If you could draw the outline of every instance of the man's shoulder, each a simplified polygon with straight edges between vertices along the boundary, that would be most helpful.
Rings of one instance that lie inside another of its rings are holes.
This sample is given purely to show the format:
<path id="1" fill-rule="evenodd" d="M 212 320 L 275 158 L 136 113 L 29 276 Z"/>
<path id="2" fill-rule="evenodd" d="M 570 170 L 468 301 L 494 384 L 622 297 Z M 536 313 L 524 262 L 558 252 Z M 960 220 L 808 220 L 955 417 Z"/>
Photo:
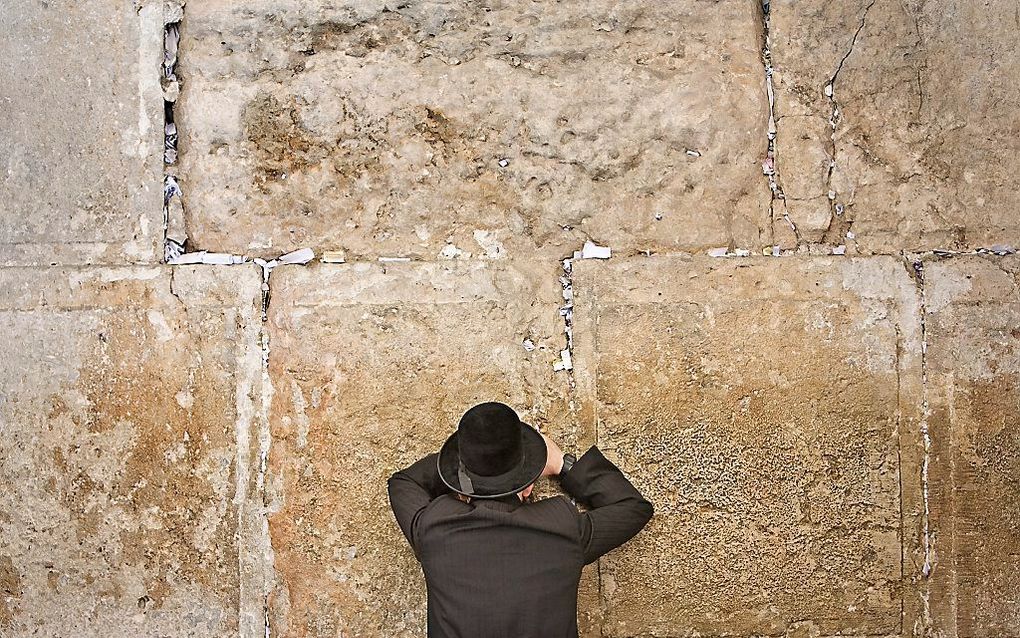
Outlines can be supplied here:
<path id="1" fill-rule="evenodd" d="M 486 530 L 500 529 L 511 530 L 530 529 L 573 540 L 577 538 L 579 511 L 569 496 L 557 495 L 523 503 L 511 508 L 506 503 L 482 504 L 479 500 L 466 503 L 448 494 L 433 499 L 420 515 L 420 533 L 425 537 L 436 538 L 435 533 L 444 536 L 453 529 L 469 528 L 478 533 L 490 533 Z"/>
<path id="2" fill-rule="evenodd" d="M 574 499 L 567 495 L 560 494 L 541 499 L 532 503 L 532 505 L 544 504 L 548 507 L 566 508 L 570 513 L 577 513 L 577 507 Z"/>
<path id="3" fill-rule="evenodd" d="M 570 496 L 560 494 L 522 503 L 514 507 L 506 507 L 501 503 L 497 510 L 524 516 L 533 515 L 547 515 L 552 511 L 574 515 L 578 513 L 576 503 Z M 428 512 L 435 514 L 446 513 L 450 512 L 460 514 L 488 505 L 476 498 L 469 503 L 461 500 L 452 493 L 447 493 L 432 500 L 426 507 L 423 516 Z"/>
<path id="4" fill-rule="evenodd" d="M 514 513 L 518 516 L 539 518 L 545 520 L 556 520 L 572 526 L 578 514 L 578 509 L 569 496 L 561 495 L 556 495 L 529 502 L 516 509 Z"/>

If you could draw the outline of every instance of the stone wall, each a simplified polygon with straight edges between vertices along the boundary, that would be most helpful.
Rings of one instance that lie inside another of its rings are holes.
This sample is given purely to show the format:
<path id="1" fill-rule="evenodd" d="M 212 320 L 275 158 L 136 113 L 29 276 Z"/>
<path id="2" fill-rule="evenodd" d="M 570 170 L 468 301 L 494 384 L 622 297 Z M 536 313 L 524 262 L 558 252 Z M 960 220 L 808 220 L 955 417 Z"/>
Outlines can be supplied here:
<path id="1" fill-rule="evenodd" d="M 1020 636 L 1020 579 L 1012 565 L 1020 549 L 1020 260 L 1020 118 L 1016 2 L 701 0 L 686 3 L 358 1 L 50 2 L 10 0 L 0 13 L 0 316 L 0 486 L 0 636 L 424 636 L 425 581 L 387 506 L 385 478 L 440 445 L 472 403 L 500 399 L 573 451 L 597 444 L 656 505 L 656 516 L 637 537 L 583 570 L 579 606 L 581 635 L 603 638 L 709 636 Z M 303 247 L 317 255 L 284 260 L 275 258 Z M 536 496 L 556 494 L 556 484 L 543 481 Z"/>

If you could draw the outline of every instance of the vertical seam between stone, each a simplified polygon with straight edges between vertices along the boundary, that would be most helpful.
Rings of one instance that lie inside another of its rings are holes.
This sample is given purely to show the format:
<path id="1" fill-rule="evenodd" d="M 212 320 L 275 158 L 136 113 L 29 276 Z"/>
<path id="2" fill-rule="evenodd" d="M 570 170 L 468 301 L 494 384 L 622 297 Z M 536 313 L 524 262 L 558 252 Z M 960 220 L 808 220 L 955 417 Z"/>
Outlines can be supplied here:
<path id="1" fill-rule="evenodd" d="M 921 349 L 921 403 L 920 428 L 923 445 L 923 452 L 921 472 L 922 498 L 923 505 L 922 518 L 922 534 L 923 558 L 922 575 L 924 579 L 920 593 L 922 604 L 922 618 L 924 633 L 928 635 L 931 624 L 930 595 L 930 577 L 932 570 L 932 557 L 933 553 L 930 524 L 929 466 L 930 462 L 931 440 L 928 427 L 929 411 L 927 362 L 926 289 L 923 260 L 916 255 L 912 260 L 912 267 L 915 274 L 915 280 L 919 293 L 919 306 Z"/>

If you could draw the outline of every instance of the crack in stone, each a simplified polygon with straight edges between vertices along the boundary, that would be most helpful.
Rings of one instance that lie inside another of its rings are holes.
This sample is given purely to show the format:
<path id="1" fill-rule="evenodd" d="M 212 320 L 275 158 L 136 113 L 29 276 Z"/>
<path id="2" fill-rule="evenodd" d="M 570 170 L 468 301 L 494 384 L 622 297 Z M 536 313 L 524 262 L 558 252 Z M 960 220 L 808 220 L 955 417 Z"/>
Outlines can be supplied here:
<path id="1" fill-rule="evenodd" d="M 832 105 L 828 121 L 831 129 L 830 138 L 831 145 L 825 183 L 826 187 L 826 195 L 829 201 L 830 211 L 830 219 L 828 227 L 823 236 L 823 241 L 832 242 L 845 242 L 847 233 L 851 232 L 852 221 L 845 217 L 846 209 L 845 204 L 837 201 L 837 194 L 832 185 L 833 175 L 836 164 L 837 149 L 836 132 L 841 116 L 837 99 L 835 93 L 835 83 L 845 63 L 852 53 L 860 35 L 866 24 L 867 15 L 878 0 L 871 0 L 862 13 L 860 22 L 845 53 L 840 60 L 834 72 L 823 89 L 824 94 Z"/>
<path id="2" fill-rule="evenodd" d="M 178 302 L 186 313 L 187 307 L 183 300 L 177 292 L 175 284 L 175 268 L 170 268 L 169 277 L 169 292 Z"/>
<path id="3" fill-rule="evenodd" d="M 841 59 L 835 71 L 831 77 L 828 83 L 830 87 L 834 85 L 838 75 L 842 69 L 845 62 L 852 53 L 860 34 L 865 26 L 867 15 L 871 8 L 876 4 L 877 0 L 872 0 L 865 8 L 858 27 L 853 36 L 847 51 Z"/>

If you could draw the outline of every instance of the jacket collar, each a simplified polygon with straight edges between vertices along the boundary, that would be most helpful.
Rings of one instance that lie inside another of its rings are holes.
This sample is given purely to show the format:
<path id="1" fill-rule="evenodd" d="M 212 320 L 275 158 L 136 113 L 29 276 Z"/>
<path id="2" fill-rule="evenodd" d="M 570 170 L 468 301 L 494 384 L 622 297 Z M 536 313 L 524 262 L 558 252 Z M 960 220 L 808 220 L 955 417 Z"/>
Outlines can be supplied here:
<path id="1" fill-rule="evenodd" d="M 523 504 L 519 496 L 515 493 L 511 493 L 500 497 L 489 499 L 483 499 L 473 498 L 470 504 L 480 504 L 490 508 L 505 511 L 511 511 Z"/>

